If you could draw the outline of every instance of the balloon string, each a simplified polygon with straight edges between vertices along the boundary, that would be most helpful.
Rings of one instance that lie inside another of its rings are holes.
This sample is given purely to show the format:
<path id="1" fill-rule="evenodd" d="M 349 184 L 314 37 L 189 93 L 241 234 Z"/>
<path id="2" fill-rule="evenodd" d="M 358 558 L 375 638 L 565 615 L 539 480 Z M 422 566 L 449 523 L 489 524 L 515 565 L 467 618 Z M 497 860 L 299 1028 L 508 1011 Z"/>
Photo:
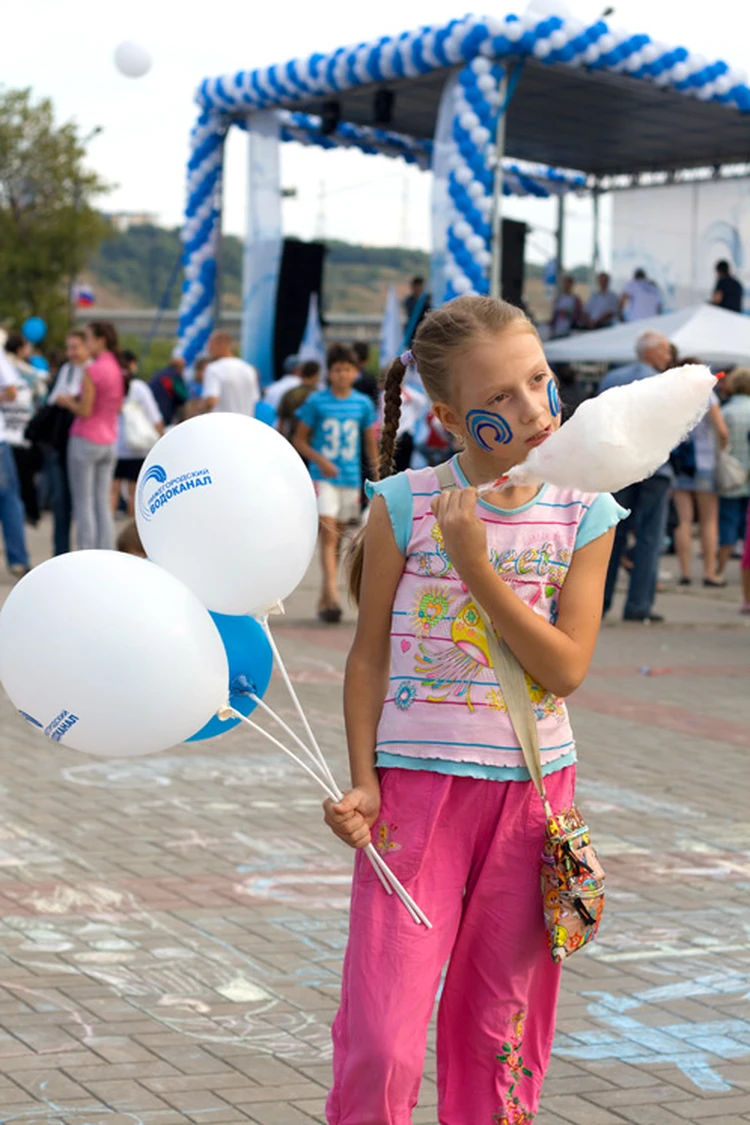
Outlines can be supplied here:
<path id="1" fill-rule="evenodd" d="M 414 921 L 418 924 L 424 924 L 427 928 L 432 929 L 430 921 L 403 886 L 371 842 L 364 850 L 367 857 L 385 890 L 390 894 L 394 890 L 405 906 Z M 332 799 L 339 800 L 341 795 L 334 780 L 333 788 L 312 769 L 296 754 L 267 731 L 252 720 L 231 707 L 227 709 L 235 717 L 245 723 L 280 749 L 305 771 Z M 295 741 L 299 741 L 293 731 L 289 731 Z M 287 726 L 271 712 L 271 713 L 283 726 Z"/>
<path id="2" fill-rule="evenodd" d="M 320 764 L 318 757 L 313 752 L 307 744 L 305 744 L 288 724 L 263 701 L 251 692 L 248 696 L 275 721 L 281 726 L 284 730 L 315 764 Z M 331 772 L 327 769 L 326 774 L 326 779 L 329 783 L 334 791 L 336 800 L 341 800 L 343 796 Z"/>
<path id="3" fill-rule="evenodd" d="M 274 639 L 266 616 L 261 619 L 261 624 L 272 649 L 273 655 L 293 703 L 321 767 L 329 783 L 336 789 L 336 782 L 317 741 L 294 687 L 283 660 Z"/>

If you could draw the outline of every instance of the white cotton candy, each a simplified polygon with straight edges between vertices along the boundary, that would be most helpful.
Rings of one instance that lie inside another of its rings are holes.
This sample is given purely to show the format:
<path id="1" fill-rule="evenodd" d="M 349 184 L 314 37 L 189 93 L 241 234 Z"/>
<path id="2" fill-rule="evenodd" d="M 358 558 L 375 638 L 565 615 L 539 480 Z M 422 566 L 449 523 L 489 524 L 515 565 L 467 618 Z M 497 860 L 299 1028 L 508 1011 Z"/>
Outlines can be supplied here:
<path id="1" fill-rule="evenodd" d="M 622 386 L 614 387 L 580 405 L 573 417 L 541 445 L 534 448 L 525 461 L 510 471 L 507 486 L 541 481 L 589 492 L 613 492 L 648 477 L 668 459 L 670 453 L 687 435 L 706 413 L 716 380 L 707 367 L 700 365 L 687 365 Z"/>

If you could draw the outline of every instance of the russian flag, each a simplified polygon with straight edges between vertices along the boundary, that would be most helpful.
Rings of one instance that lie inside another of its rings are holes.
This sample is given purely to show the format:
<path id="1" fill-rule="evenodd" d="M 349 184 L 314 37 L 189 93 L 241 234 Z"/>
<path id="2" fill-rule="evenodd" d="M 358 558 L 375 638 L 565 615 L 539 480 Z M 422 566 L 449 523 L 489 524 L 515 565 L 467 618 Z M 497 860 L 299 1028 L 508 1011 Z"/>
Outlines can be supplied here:
<path id="1" fill-rule="evenodd" d="M 75 301 L 76 307 L 92 307 L 95 303 L 95 295 L 93 291 L 90 287 L 83 285 L 79 285 L 75 287 Z"/>

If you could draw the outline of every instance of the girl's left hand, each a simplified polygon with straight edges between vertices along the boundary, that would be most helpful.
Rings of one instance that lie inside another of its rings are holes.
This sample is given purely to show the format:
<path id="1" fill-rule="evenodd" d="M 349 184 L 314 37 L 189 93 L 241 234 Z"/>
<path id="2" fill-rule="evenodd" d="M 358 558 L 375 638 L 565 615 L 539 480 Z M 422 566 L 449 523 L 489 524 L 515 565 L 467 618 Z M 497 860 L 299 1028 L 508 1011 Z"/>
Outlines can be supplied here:
<path id="1" fill-rule="evenodd" d="M 475 488 L 468 487 L 460 490 L 444 491 L 432 501 L 431 508 L 441 530 L 445 549 L 457 571 L 466 582 L 476 568 L 487 565 L 488 559 L 487 538 L 484 524 L 476 512 L 478 494 Z"/>

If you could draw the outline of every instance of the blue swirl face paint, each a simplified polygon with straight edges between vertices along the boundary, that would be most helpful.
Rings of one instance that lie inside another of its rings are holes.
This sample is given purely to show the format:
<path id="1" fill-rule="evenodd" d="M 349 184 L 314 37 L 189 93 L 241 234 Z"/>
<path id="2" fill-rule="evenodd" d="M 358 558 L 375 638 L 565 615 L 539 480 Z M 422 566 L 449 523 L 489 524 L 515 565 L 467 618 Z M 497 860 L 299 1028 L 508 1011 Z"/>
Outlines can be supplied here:
<path id="1" fill-rule="evenodd" d="M 561 411 L 561 405 L 557 385 L 554 379 L 550 378 L 547 387 L 547 394 L 550 413 L 553 418 L 558 417 Z"/>
<path id="2" fill-rule="evenodd" d="M 510 443 L 514 437 L 510 426 L 504 417 L 496 413 L 483 410 L 472 410 L 467 415 L 465 421 L 468 432 L 478 446 L 486 451 L 493 452 L 493 445 L 501 445 Z"/>

